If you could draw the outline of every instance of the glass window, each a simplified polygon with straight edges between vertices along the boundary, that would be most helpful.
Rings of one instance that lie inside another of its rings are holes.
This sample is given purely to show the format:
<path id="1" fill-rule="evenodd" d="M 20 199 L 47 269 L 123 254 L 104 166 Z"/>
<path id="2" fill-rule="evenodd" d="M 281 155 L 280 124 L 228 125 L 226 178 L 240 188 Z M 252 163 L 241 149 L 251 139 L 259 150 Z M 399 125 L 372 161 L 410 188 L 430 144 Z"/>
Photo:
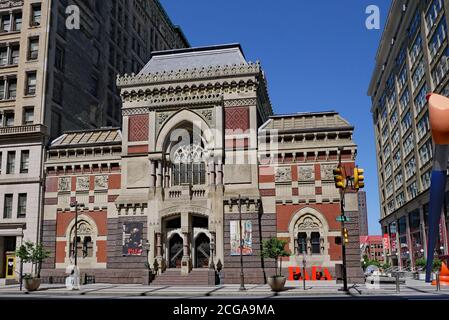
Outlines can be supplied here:
<path id="1" fill-rule="evenodd" d="M 5 125 L 6 127 L 10 127 L 14 126 L 14 112 L 10 111 L 4 113 L 4 117 Z"/>
<path id="2" fill-rule="evenodd" d="M 425 74 L 425 70 L 424 63 L 423 59 L 421 59 L 418 66 L 412 76 L 413 91 L 416 90 L 419 85 Z"/>
<path id="3" fill-rule="evenodd" d="M 31 38 L 29 41 L 29 45 L 28 60 L 36 60 L 38 59 L 39 49 L 39 38 Z"/>
<path id="4" fill-rule="evenodd" d="M 9 32 L 10 30 L 11 25 L 10 16 L 11 15 L 7 14 L 2 16 L 1 17 L 1 30 L 4 32 Z"/>
<path id="5" fill-rule="evenodd" d="M 410 200 L 415 198 L 418 194 L 418 187 L 416 181 L 415 181 L 407 187 L 407 190 L 408 196 Z"/>
<path id="6" fill-rule="evenodd" d="M 403 174 L 401 169 L 395 176 L 395 190 L 397 190 L 402 187 L 403 183 Z"/>
<path id="7" fill-rule="evenodd" d="M 26 94 L 29 95 L 35 95 L 36 93 L 36 72 L 31 72 L 27 73 L 27 85 Z"/>
<path id="8" fill-rule="evenodd" d="M 64 68 L 64 50 L 58 46 L 57 45 L 55 52 L 55 66 L 57 69 L 62 71 Z"/>
<path id="9" fill-rule="evenodd" d="M 396 202 L 398 206 L 399 207 L 401 207 L 404 203 L 405 205 L 405 197 L 403 192 L 401 192 L 396 198 Z"/>
<path id="10" fill-rule="evenodd" d="M 449 48 L 446 48 L 442 54 L 441 58 L 439 59 L 434 68 L 432 72 L 432 78 L 434 82 L 435 87 L 439 87 L 438 86 L 441 82 L 449 69 L 449 65 L 448 61 L 449 57 Z"/>
<path id="11" fill-rule="evenodd" d="M 406 174 L 406 178 L 407 180 L 411 177 L 416 173 L 416 161 L 414 157 L 410 159 L 405 165 Z"/>
<path id="12" fill-rule="evenodd" d="M 27 107 L 24 109 L 23 124 L 26 125 L 30 125 L 34 123 L 34 108 L 32 107 Z"/>
<path id="13" fill-rule="evenodd" d="M 29 150 L 25 150 L 21 151 L 21 156 L 20 169 L 20 173 L 28 173 L 29 167 Z"/>
<path id="14" fill-rule="evenodd" d="M 16 65 L 19 64 L 19 60 L 20 48 L 19 46 L 14 46 L 12 47 L 11 48 L 11 53 L 10 64 Z"/>
<path id="15" fill-rule="evenodd" d="M 414 148 L 414 140 L 413 133 L 410 133 L 404 141 L 403 143 L 404 157 L 407 157 Z"/>
<path id="16" fill-rule="evenodd" d="M 10 99 L 15 99 L 17 95 L 17 79 L 13 78 L 12 79 L 8 79 L 8 93 L 7 98 Z"/>
<path id="17" fill-rule="evenodd" d="M 304 232 L 300 232 L 299 231 L 297 240 L 298 250 L 298 254 L 303 254 L 303 253 L 307 254 L 307 234 Z"/>
<path id="18" fill-rule="evenodd" d="M 432 149 L 432 144 L 431 140 L 429 140 L 419 149 L 420 163 L 420 167 L 422 167 L 428 163 L 432 157 L 433 150 Z"/>
<path id="19" fill-rule="evenodd" d="M 26 216 L 27 204 L 27 194 L 19 194 L 18 199 L 18 212 L 17 214 L 18 218 L 23 218 Z"/>
<path id="20" fill-rule="evenodd" d="M 391 163 L 388 163 L 385 167 L 385 176 L 387 180 L 391 175 L 392 173 L 392 168 Z"/>
<path id="21" fill-rule="evenodd" d="M 5 194 L 4 201 L 4 212 L 3 217 L 4 219 L 8 219 L 12 218 L 12 213 L 13 195 L 11 194 Z"/>
<path id="22" fill-rule="evenodd" d="M 428 189 L 430 187 L 431 177 L 431 171 L 428 171 L 422 175 L 421 176 L 421 181 L 423 189 L 424 190 Z"/>
<path id="23" fill-rule="evenodd" d="M 311 244 L 312 254 L 321 254 L 321 246 L 320 233 L 318 232 L 312 232 L 311 235 Z"/>
<path id="24" fill-rule="evenodd" d="M 16 13 L 14 16 L 14 31 L 21 31 L 22 23 L 22 13 Z"/>
<path id="25" fill-rule="evenodd" d="M 424 84 L 414 101 L 415 105 L 415 116 L 417 116 L 421 111 L 427 103 L 426 94 L 427 96 L 428 90 L 427 86 L 428 85 Z"/>
<path id="26" fill-rule="evenodd" d="M 399 129 L 397 129 L 393 132 L 392 137 L 392 145 L 394 149 L 399 143 L 400 141 L 400 138 Z"/>
<path id="27" fill-rule="evenodd" d="M 438 52 L 446 37 L 447 28 L 445 19 L 442 19 L 437 28 L 434 35 L 432 37 L 429 42 L 430 57 L 432 61 L 433 60 Z"/>
<path id="28" fill-rule="evenodd" d="M 0 66 L 4 66 L 7 65 L 8 61 L 8 51 L 7 47 L 1 47 L 0 50 Z"/>
<path id="29" fill-rule="evenodd" d="M 41 20 L 41 5 L 39 4 L 33 4 L 32 7 L 32 11 L 31 26 L 40 26 Z"/>
<path id="30" fill-rule="evenodd" d="M 410 94 L 408 89 L 405 89 L 405 90 L 400 99 L 400 109 L 401 113 L 405 111 L 407 109 L 410 99 Z"/>
<path id="31" fill-rule="evenodd" d="M 430 130 L 429 117 L 429 116 L 427 111 L 422 118 L 418 121 L 417 126 L 417 136 L 419 142 Z"/>
<path id="32" fill-rule="evenodd" d="M 412 66 L 414 65 L 417 59 L 421 53 L 422 51 L 422 40 L 421 35 L 418 35 L 410 50 L 410 61 Z"/>
<path id="33" fill-rule="evenodd" d="M 395 169 L 400 166 L 401 162 L 401 151 L 402 150 L 398 149 L 393 156 L 393 168 Z"/>
<path id="34" fill-rule="evenodd" d="M 15 151 L 8 151 L 7 156 L 7 163 L 6 174 L 14 174 L 15 172 L 15 155 L 16 155 Z"/>
<path id="35" fill-rule="evenodd" d="M 443 6 L 442 4 L 442 0 L 433 0 L 433 1 L 429 9 L 425 19 L 426 19 L 426 28 L 427 26 L 426 34 L 428 34 L 435 24 L 438 16 Z"/>

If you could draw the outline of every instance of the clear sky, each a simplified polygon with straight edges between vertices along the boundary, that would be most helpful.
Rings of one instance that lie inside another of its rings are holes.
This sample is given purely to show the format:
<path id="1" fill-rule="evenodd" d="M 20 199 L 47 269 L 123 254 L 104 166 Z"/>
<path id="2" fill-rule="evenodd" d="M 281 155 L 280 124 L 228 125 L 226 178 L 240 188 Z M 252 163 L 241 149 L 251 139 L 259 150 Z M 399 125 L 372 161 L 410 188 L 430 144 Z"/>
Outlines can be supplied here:
<path id="1" fill-rule="evenodd" d="M 378 222 L 380 215 L 378 191 L 374 132 L 370 110 L 371 104 L 367 92 L 375 61 L 375 57 L 390 4 L 390 0 L 282 0 L 278 1 L 258 0 L 160 0 L 174 24 L 180 25 L 192 46 L 201 46 L 237 42 L 241 44 L 247 60 L 260 61 L 268 79 L 269 92 L 275 113 L 286 113 L 334 110 L 338 112 L 355 126 L 355 140 L 358 145 L 357 165 L 365 169 L 365 176 L 370 234 L 380 234 L 380 226 Z M 368 30 L 365 26 L 365 21 L 368 16 L 365 11 L 368 5 L 376 5 L 380 8 L 381 30 Z"/>

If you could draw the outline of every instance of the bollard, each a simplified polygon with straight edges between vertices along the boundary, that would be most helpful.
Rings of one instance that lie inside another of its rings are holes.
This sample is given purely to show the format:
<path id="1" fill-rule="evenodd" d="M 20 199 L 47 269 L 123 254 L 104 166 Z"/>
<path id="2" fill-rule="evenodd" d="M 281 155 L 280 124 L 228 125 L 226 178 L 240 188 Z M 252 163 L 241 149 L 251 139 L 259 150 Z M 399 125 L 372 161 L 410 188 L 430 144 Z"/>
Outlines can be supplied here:
<path id="1" fill-rule="evenodd" d="M 441 290 L 440 283 L 440 273 L 438 272 L 436 272 L 436 290 L 439 291 Z"/>
<path id="2" fill-rule="evenodd" d="M 395 275 L 396 285 L 396 292 L 400 292 L 399 279 L 399 273 L 398 271 Z"/>

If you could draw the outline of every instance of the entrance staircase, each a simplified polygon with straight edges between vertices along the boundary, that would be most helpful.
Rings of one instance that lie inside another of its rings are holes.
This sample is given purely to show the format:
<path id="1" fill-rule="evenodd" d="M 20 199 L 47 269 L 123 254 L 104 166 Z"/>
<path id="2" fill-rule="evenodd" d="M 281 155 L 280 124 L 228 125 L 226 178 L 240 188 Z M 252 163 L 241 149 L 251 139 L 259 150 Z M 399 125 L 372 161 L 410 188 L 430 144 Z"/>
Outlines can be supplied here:
<path id="1" fill-rule="evenodd" d="M 214 272 L 206 268 L 200 268 L 196 269 L 193 269 L 189 274 L 185 275 L 181 274 L 181 269 L 167 269 L 163 274 L 157 275 L 155 279 L 151 283 L 152 286 L 214 286 L 214 283 L 209 285 L 209 272 Z"/>

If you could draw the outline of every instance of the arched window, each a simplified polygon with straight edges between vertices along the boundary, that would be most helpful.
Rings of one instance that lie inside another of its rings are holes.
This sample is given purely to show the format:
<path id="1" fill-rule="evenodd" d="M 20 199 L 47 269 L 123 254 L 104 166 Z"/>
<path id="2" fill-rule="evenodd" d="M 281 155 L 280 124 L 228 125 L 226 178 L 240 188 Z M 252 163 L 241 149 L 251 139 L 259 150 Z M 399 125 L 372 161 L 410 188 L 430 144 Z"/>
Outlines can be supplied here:
<path id="1" fill-rule="evenodd" d="M 93 240 L 92 242 L 93 233 L 92 229 L 89 223 L 82 220 L 78 222 L 77 236 L 75 241 L 75 227 L 73 227 L 71 232 L 70 257 L 74 257 L 76 249 L 77 254 L 77 258 L 82 259 L 82 258 L 93 257 Z"/>
<path id="2" fill-rule="evenodd" d="M 172 162 L 172 185 L 180 185 L 184 184 L 199 185 L 205 184 L 206 169 L 204 159 L 204 150 L 199 144 L 191 144 L 189 145 L 182 145 L 174 152 Z"/>

